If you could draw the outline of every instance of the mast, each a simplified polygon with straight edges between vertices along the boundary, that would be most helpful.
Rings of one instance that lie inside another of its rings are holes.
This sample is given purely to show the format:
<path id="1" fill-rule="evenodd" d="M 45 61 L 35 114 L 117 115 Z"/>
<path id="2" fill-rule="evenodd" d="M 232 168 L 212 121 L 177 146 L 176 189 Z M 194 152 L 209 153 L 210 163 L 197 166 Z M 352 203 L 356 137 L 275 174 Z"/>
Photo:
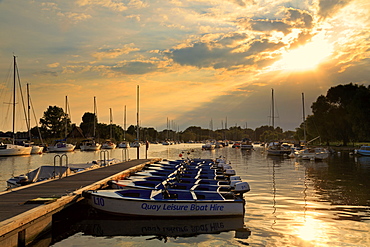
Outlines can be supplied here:
<path id="1" fill-rule="evenodd" d="M 13 55 L 13 61 L 14 59 L 13 66 L 13 71 L 14 75 L 13 80 L 13 108 L 12 119 L 13 117 L 12 126 L 12 144 L 16 143 L 15 142 L 15 115 L 16 97 L 16 57 L 17 56 Z"/>
<path id="2" fill-rule="evenodd" d="M 31 135 L 32 137 L 31 133 L 30 120 L 31 122 L 30 117 L 30 100 L 29 87 L 29 83 L 26 84 L 27 88 L 26 86 L 27 92 L 27 121 L 26 121 L 28 126 L 29 140 L 31 143 Z"/>
<path id="3" fill-rule="evenodd" d="M 113 137 L 112 124 L 112 108 L 108 108 L 110 109 L 110 139 L 114 138 Z"/>
<path id="4" fill-rule="evenodd" d="M 137 141 L 139 144 L 139 85 L 137 85 Z M 137 145 L 137 159 L 139 159 L 139 145 Z"/>
<path id="5" fill-rule="evenodd" d="M 96 130 L 97 114 L 96 105 L 96 96 L 94 96 L 94 110 L 93 108 L 94 112 L 94 116 L 93 127 L 93 137 L 95 140 Z"/>
<path id="6" fill-rule="evenodd" d="M 306 143 L 306 129 L 305 114 L 305 110 L 304 97 L 304 93 L 302 93 L 302 99 L 303 115 L 303 119 L 304 135 L 304 143 Z"/>
<path id="7" fill-rule="evenodd" d="M 274 89 L 272 89 L 272 126 L 274 130 L 274 120 L 275 116 L 274 115 Z"/>
<path id="8" fill-rule="evenodd" d="M 124 142 L 126 139 L 126 104 L 124 107 Z"/>
<path id="9" fill-rule="evenodd" d="M 67 136 L 67 131 L 68 133 L 67 129 L 67 125 L 68 109 L 68 96 L 65 96 L 65 139 Z"/>

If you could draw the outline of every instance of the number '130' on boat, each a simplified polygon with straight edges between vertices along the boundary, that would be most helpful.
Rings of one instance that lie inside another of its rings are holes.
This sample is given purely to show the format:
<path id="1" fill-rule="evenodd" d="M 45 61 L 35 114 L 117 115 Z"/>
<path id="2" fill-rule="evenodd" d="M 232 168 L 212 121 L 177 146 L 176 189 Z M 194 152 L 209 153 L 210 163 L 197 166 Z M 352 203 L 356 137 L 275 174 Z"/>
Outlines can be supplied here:
<path id="1" fill-rule="evenodd" d="M 123 190 L 108 190 L 88 191 L 84 192 L 83 196 L 88 199 L 89 204 L 96 209 L 109 213 L 124 215 L 146 216 L 157 217 L 211 217 L 220 216 L 224 217 L 244 215 L 245 200 L 243 198 L 243 194 L 225 193 L 206 191 L 193 191 L 169 189 L 161 190 L 133 189 L 125 189 Z"/>

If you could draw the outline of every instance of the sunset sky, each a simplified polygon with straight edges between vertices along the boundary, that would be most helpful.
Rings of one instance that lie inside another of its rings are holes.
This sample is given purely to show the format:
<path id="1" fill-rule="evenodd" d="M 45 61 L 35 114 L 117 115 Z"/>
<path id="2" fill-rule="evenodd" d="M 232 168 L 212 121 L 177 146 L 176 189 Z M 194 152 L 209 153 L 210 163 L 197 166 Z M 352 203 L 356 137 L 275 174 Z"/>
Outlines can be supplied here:
<path id="1" fill-rule="evenodd" d="M 274 89 L 275 103 L 275 125 L 287 130 L 294 130 L 302 123 L 302 92 L 305 96 L 306 115 L 311 113 L 311 104 L 331 87 L 352 82 L 367 86 L 370 82 L 370 0 L 297 0 L 293 1 L 283 0 L 147 0 L 70 0 L 45 1 L 37 0 L 0 0 L 0 72 L 1 84 L 0 131 L 11 130 L 10 100 L 12 55 L 16 55 L 23 88 L 29 82 L 33 107 L 37 118 L 41 118 L 48 107 L 55 105 L 64 108 L 67 95 L 72 121 L 79 125 L 84 112 L 93 112 L 93 99 L 96 95 L 99 122 L 109 124 L 109 107 L 113 113 L 113 123 L 123 126 L 124 105 L 127 105 L 127 125 L 136 124 L 136 89 L 140 86 L 140 125 L 161 130 L 166 129 L 168 117 L 174 129 L 183 130 L 190 126 L 219 129 L 227 122 L 227 127 L 234 126 L 253 128 L 271 124 L 271 89 Z M 18 120 L 17 130 L 25 130 L 25 124 Z"/>

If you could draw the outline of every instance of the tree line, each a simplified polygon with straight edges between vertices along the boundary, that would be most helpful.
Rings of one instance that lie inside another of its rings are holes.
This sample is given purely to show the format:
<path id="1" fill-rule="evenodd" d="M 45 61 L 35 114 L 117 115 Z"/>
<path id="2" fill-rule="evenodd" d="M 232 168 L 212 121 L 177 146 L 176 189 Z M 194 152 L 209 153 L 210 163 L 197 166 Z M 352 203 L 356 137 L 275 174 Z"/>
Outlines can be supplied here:
<path id="1" fill-rule="evenodd" d="M 321 141 L 327 145 L 331 142 L 341 142 L 345 147 L 351 142 L 365 142 L 370 140 L 370 86 L 359 85 L 351 83 L 349 84 L 332 87 L 328 90 L 326 96 L 320 95 L 312 105 L 312 115 L 307 116 L 306 120 L 296 129 L 296 136 L 302 140 L 304 135 L 304 130 L 306 130 L 307 140 L 320 136 Z"/>
<path id="2" fill-rule="evenodd" d="M 32 127 L 31 132 L 35 140 L 40 133 L 43 138 L 48 140 L 55 139 L 62 139 L 66 137 L 74 139 L 89 138 L 94 138 L 99 140 L 112 139 L 112 141 L 119 142 L 125 140 L 131 142 L 137 140 L 137 130 L 141 141 L 159 142 L 164 140 L 181 141 L 185 142 L 192 141 L 197 142 L 207 140 L 241 140 L 244 138 L 248 138 L 254 141 L 259 141 L 266 142 L 280 140 L 300 142 L 304 141 L 305 136 L 307 141 L 317 138 L 316 142 L 320 142 L 327 145 L 331 142 L 342 142 L 344 146 L 350 142 L 354 142 L 370 140 L 370 88 L 360 85 L 349 83 L 349 84 L 332 87 L 328 90 L 326 96 L 320 95 L 315 102 L 311 104 L 312 111 L 312 115 L 308 115 L 306 118 L 295 131 L 284 131 L 279 127 L 274 127 L 266 125 L 254 129 L 237 126 L 233 126 L 226 129 L 210 130 L 195 126 L 191 126 L 183 131 L 176 131 L 169 129 L 158 131 L 151 127 L 139 127 L 132 125 L 125 130 L 120 125 L 98 123 L 97 118 L 94 113 L 86 112 L 82 117 L 82 121 L 79 126 L 71 122 L 70 117 L 66 114 L 62 108 L 55 106 L 49 106 L 40 120 L 41 127 Z M 27 137 L 27 133 L 17 133 L 17 137 Z M 5 137 L 10 133 L 0 133 Z M 77 137 L 75 133 L 81 133 Z"/>

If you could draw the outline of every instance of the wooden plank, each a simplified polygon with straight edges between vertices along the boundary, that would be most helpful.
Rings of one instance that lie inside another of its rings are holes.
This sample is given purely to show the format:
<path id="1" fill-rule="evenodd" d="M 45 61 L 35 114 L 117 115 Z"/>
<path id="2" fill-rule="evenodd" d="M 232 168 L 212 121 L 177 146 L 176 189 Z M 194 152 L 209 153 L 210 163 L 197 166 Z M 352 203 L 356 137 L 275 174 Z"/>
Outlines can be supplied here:
<path id="1" fill-rule="evenodd" d="M 140 159 L 138 160 L 133 160 L 95 169 L 85 171 L 60 179 L 37 183 L 23 187 L 4 193 L 0 194 L 0 237 L 31 222 L 44 215 L 57 212 L 61 210 L 69 205 L 82 199 L 81 195 L 84 190 L 92 190 L 101 188 L 106 185 L 109 180 L 119 177 L 127 175 L 141 169 L 147 164 L 152 163 L 160 159 Z M 27 204 L 24 202 L 40 197 L 57 197 L 60 198 L 48 204 Z"/>

